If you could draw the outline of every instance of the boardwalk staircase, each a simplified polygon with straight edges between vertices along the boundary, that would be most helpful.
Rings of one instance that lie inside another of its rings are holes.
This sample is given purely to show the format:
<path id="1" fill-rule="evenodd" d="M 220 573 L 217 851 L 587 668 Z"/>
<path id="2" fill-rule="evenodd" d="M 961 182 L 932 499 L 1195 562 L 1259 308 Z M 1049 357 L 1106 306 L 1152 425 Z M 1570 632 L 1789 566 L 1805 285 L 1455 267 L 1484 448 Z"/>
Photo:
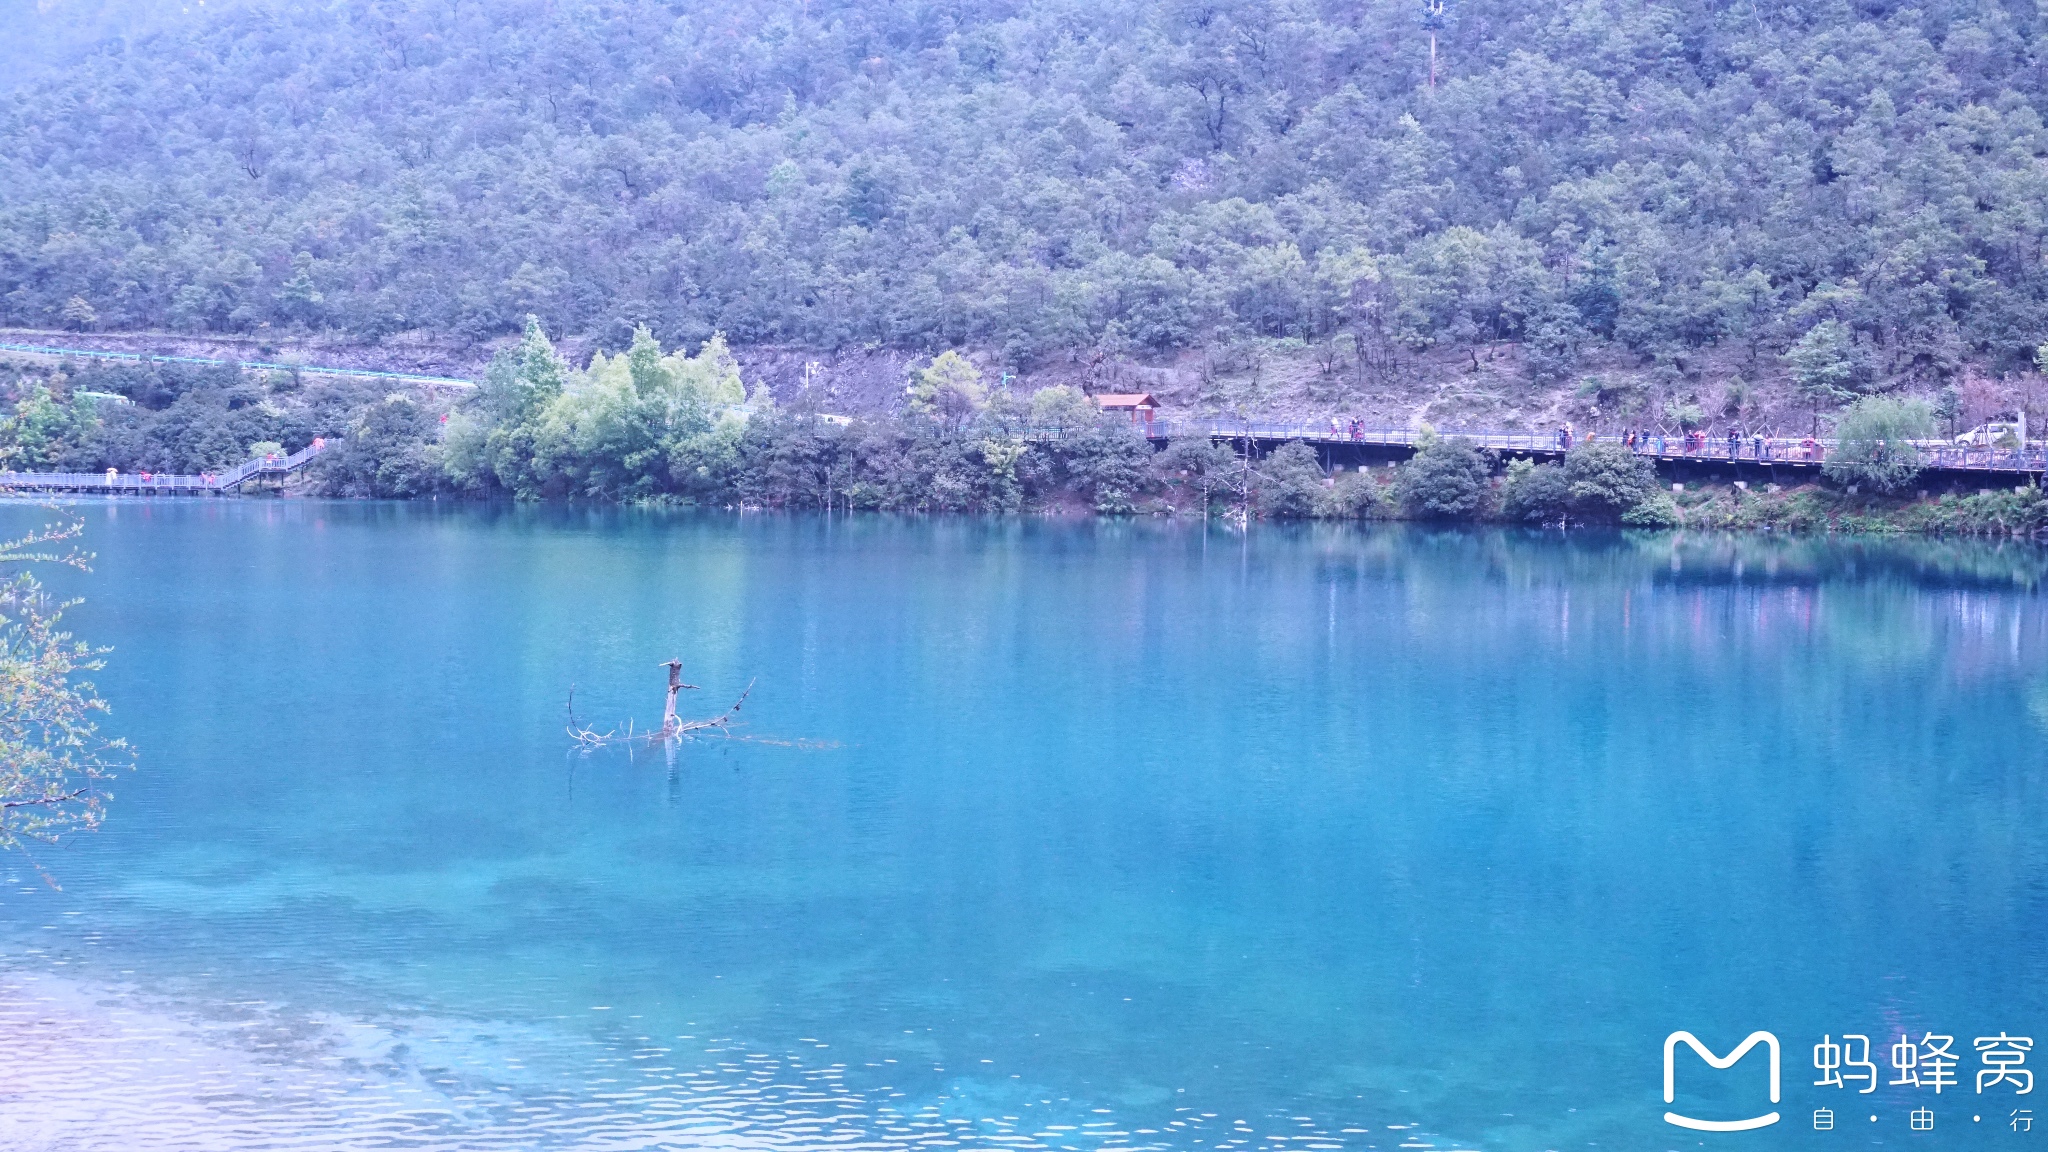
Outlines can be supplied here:
<path id="1" fill-rule="evenodd" d="M 259 457 L 247 461 L 228 472 L 214 477 L 215 485 L 222 492 L 237 491 L 246 483 L 263 479 L 283 479 L 305 467 L 310 461 L 329 445 L 324 441 L 316 440 L 305 448 L 287 455 Z"/>

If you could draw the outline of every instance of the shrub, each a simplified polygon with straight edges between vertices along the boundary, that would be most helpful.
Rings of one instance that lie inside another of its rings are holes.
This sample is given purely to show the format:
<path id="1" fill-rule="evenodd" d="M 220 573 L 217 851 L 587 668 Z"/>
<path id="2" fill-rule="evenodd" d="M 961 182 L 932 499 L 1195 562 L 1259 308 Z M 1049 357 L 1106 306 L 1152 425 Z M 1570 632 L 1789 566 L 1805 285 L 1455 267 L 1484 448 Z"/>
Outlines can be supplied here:
<path id="1" fill-rule="evenodd" d="M 1067 384 L 1039 389 L 1031 396 L 1028 407 L 1030 423 L 1036 428 L 1062 433 L 1069 429 L 1087 428 L 1101 421 L 1102 413 L 1094 401 L 1079 389 Z"/>
<path id="2" fill-rule="evenodd" d="M 1573 509 L 1586 518 L 1611 521 L 1623 517 L 1656 494 L 1659 486 L 1654 467 L 1648 459 L 1633 453 L 1619 443 L 1597 442 L 1579 446 L 1568 453 L 1562 470 Z"/>
<path id="3" fill-rule="evenodd" d="M 1667 420 L 1678 425 L 1684 430 L 1689 431 L 1699 428 L 1705 421 L 1705 414 L 1699 405 L 1690 401 L 1680 400 L 1671 400 L 1665 405 L 1664 414 Z"/>
<path id="4" fill-rule="evenodd" d="M 1920 453 L 1910 440 L 1931 435 L 1935 424 L 1933 410 L 1924 400 L 1866 397 L 1845 410 L 1836 426 L 1837 445 L 1822 469 L 1827 478 L 1839 484 L 1854 484 L 1880 492 L 1894 492 L 1910 484 L 1922 469 Z"/>
<path id="5" fill-rule="evenodd" d="M 1259 510 L 1262 515 L 1274 518 L 1306 518 L 1312 516 L 1323 493 L 1324 473 L 1313 449 L 1299 441 L 1292 441 L 1271 452 L 1258 466 L 1265 479 L 1259 486 Z"/>
<path id="6" fill-rule="evenodd" d="M 1136 511 L 1136 499 L 1142 495 L 1150 476 L 1153 452 L 1149 442 L 1136 430 L 1125 424 L 1102 422 L 1079 435 L 1066 435 L 1048 447 L 1048 452 L 1073 493 L 1104 514 L 1128 514 Z"/>
<path id="7" fill-rule="evenodd" d="M 775 411 L 757 414 L 749 420 L 738 441 L 739 463 L 735 478 L 743 502 L 758 506 L 784 508 L 831 507 L 837 481 L 841 480 L 852 453 L 845 448 L 850 436 L 846 427 L 820 420 L 814 413 Z"/>
<path id="8" fill-rule="evenodd" d="M 1916 505 L 1907 525 L 1911 530 L 1971 534 L 2027 534 L 2048 529 L 2048 494 L 2038 487 L 2028 486 L 2015 491 L 1996 491 L 1960 497 L 1948 494 L 1935 501 Z"/>
<path id="9" fill-rule="evenodd" d="M 1856 342 L 1854 330 L 1839 320 L 1827 319 L 1814 325 L 1784 355 L 1799 392 L 1817 406 L 1846 398 L 1868 387 L 1874 374 L 1870 360 L 1864 348 Z"/>
<path id="10" fill-rule="evenodd" d="M 431 493 L 441 486 L 443 475 L 434 439 L 439 429 L 436 419 L 407 397 L 395 395 L 366 410 L 352 426 L 348 437 L 319 455 L 313 473 L 322 494 L 355 497 L 413 497 Z"/>
<path id="11" fill-rule="evenodd" d="M 1676 526 L 1681 520 L 1677 506 L 1668 493 L 1652 492 L 1649 496 L 1621 514 L 1620 522 L 1631 527 L 1658 528 Z"/>
<path id="12" fill-rule="evenodd" d="M 911 372 L 911 381 L 904 391 L 908 399 L 907 408 L 912 414 L 926 416 L 939 420 L 950 430 L 958 430 L 986 403 L 987 397 L 979 372 L 971 362 L 957 352 L 948 350 L 935 357 L 928 366 Z"/>
<path id="13" fill-rule="evenodd" d="M 1398 498 L 1405 514 L 1418 519 L 1453 519 L 1474 517 L 1484 509 L 1489 492 L 1490 468 L 1486 457 L 1467 441 L 1455 438 L 1430 439 L 1400 468 L 1397 483 Z"/>
<path id="14" fill-rule="evenodd" d="M 1240 460 L 1232 449 L 1203 437 L 1174 440 L 1153 459 L 1156 474 L 1167 488 L 1181 493 L 1183 500 L 1192 497 L 1212 507 L 1229 504 L 1232 495 L 1231 480 L 1239 470 Z"/>
<path id="15" fill-rule="evenodd" d="M 1511 521 L 1533 523 L 1551 523 L 1566 519 L 1571 507 L 1571 486 L 1564 469 L 1556 465 L 1535 463 L 1526 459 L 1510 462 L 1502 489 L 1501 516 Z"/>
<path id="16" fill-rule="evenodd" d="M 1322 491 L 1317 498 L 1315 516 L 1336 519 L 1372 519 L 1388 517 L 1398 510 L 1392 503 L 1383 486 L 1367 472 L 1340 472 L 1332 485 Z"/>

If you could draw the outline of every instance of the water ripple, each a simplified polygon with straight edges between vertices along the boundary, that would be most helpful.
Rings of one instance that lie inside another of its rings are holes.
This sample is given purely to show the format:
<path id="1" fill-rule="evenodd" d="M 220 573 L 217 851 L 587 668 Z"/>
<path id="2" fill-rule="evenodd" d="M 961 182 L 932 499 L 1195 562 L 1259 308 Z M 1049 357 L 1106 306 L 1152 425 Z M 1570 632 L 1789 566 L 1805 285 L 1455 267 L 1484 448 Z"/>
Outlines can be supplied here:
<path id="1" fill-rule="evenodd" d="M 977 1146 L 1025 1152 L 1160 1152 L 1177 1148 L 1244 1149 L 1263 1142 L 1243 1125 L 1179 1107 L 1156 1128 L 1139 1128 L 1091 1102 L 1068 1102 L 1007 1081 L 959 1081 L 936 1099 L 912 1102 L 890 1085 L 863 1092 L 847 1086 L 845 1063 L 809 1066 L 802 1055 L 751 1052 L 734 1061 L 732 1038 L 713 1039 L 697 1067 L 685 1058 L 686 1038 L 626 1037 L 609 1043 L 524 1025 L 419 1016 L 380 1021 L 304 1015 L 262 1001 L 196 1005 L 163 1001 L 127 987 L 95 985 L 45 971 L 0 969 L 0 1147 L 35 1152 L 86 1149 L 705 1149 L 833 1149 L 886 1152 Z M 1315 1149 L 1372 1148 L 1366 1137 L 1343 1137 L 1289 1116 L 1287 1137 Z"/>

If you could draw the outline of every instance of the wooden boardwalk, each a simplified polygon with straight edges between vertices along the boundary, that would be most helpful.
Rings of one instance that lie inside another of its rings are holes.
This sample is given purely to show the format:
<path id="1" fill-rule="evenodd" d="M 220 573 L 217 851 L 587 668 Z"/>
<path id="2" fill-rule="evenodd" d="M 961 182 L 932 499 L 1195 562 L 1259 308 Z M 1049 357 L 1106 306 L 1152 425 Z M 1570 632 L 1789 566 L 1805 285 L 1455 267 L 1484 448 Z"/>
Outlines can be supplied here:
<path id="1" fill-rule="evenodd" d="M 1348 448 L 1359 452 L 1374 449 L 1395 457 L 1411 454 L 1422 434 L 1412 429 L 1334 429 L 1325 425 L 1210 420 L 1206 421 L 1158 421 L 1138 426 L 1146 437 L 1159 445 L 1174 439 L 1208 439 L 1214 442 L 1244 442 L 1264 451 L 1293 440 L 1318 448 L 1326 458 Z M 1687 445 L 1682 436 L 1652 435 L 1639 441 L 1634 451 L 1659 462 L 1759 466 L 1817 473 L 1837 446 L 1833 438 L 1743 437 L 1731 448 L 1725 436 Z M 1915 441 L 1925 468 L 1952 473 L 2003 477 L 2008 482 L 2041 477 L 2048 469 L 2048 446 L 2033 443 L 2023 450 L 1965 447 L 1941 440 Z M 1462 439 L 1505 456 L 1557 461 L 1567 450 L 1557 434 L 1450 430 L 1438 430 L 1436 436 Z M 1033 433 L 1028 439 L 1059 439 L 1059 433 Z M 1598 436 L 1594 442 L 1617 443 L 1614 436 Z"/>
<path id="2" fill-rule="evenodd" d="M 281 479 L 303 468 L 336 441 L 316 440 L 312 445 L 288 455 L 259 457 L 223 473 L 202 475 L 104 472 L 98 473 L 0 472 L 0 491 L 23 493 L 76 493 L 114 495 L 209 496 L 239 492 L 245 484 L 264 479 Z"/>

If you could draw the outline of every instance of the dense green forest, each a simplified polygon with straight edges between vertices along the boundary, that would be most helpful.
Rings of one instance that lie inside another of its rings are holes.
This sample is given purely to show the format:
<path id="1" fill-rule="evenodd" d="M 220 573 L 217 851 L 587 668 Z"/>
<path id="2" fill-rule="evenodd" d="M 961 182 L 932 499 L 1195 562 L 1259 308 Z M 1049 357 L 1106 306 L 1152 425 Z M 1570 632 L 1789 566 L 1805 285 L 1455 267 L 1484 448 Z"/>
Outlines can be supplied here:
<path id="1" fill-rule="evenodd" d="M 620 349 L 643 322 L 664 342 L 939 348 L 970 343 L 1016 365 L 1079 348 L 1134 353 L 1253 336 L 1336 343 L 1363 362 L 1428 345 L 1520 341 L 1531 375 L 1556 379 L 1601 346 L 1665 361 L 1704 346 L 1740 344 L 1836 396 L 1948 374 L 1972 358 L 2001 371 L 2026 367 L 2048 330 L 2048 132 L 2043 129 L 2045 15 L 2025 2 L 1463 0 L 1432 21 L 1414 0 L 1338 4 L 1313 0 L 693 0 L 345 0 L 246 7 L 101 44 L 0 98 L 0 321 L 27 326 L 343 332 L 370 339 L 419 328 L 484 338 L 517 331 L 525 314 Z"/>

